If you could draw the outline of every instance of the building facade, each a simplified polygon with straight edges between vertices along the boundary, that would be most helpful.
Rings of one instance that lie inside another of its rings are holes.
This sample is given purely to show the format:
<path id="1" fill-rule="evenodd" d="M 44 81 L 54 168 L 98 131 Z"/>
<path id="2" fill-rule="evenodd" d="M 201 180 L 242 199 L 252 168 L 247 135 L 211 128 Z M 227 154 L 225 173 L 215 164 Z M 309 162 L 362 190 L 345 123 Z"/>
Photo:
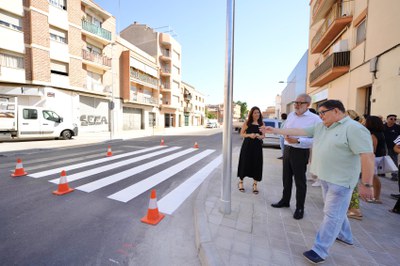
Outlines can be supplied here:
<path id="1" fill-rule="evenodd" d="M 197 91 L 194 87 L 187 83 L 182 82 L 182 86 L 184 98 L 184 126 L 199 126 L 205 124 L 205 99 L 203 94 Z"/>
<path id="2" fill-rule="evenodd" d="M 400 45 L 400 15 L 400 1 L 394 0 L 378 1 L 359 0 L 353 1 L 339 0 L 310 0 L 310 31 L 308 69 L 308 83 L 307 92 L 313 96 L 313 106 L 328 99 L 340 99 L 348 109 L 353 109 L 362 114 L 386 115 L 390 113 L 400 114 L 400 108 L 396 101 L 400 96 Z"/>
<path id="3" fill-rule="evenodd" d="M 20 105 L 44 107 L 55 111 L 67 121 L 77 123 L 80 132 L 94 132 L 132 130 L 145 130 L 151 128 L 177 127 L 187 125 L 203 125 L 205 113 L 204 96 L 191 86 L 187 85 L 195 100 L 186 99 L 181 80 L 181 45 L 168 34 L 155 32 L 147 27 L 127 27 L 126 32 L 128 41 L 116 35 L 116 21 L 114 17 L 91 0 L 14 0 L 12 1 L 0 1 L 0 83 L 0 97 L 17 97 Z M 147 39 L 138 46 L 133 44 L 144 35 Z M 195 108 L 188 113 L 184 109 L 191 106 Z M 147 35 L 142 32 L 151 33 Z"/>

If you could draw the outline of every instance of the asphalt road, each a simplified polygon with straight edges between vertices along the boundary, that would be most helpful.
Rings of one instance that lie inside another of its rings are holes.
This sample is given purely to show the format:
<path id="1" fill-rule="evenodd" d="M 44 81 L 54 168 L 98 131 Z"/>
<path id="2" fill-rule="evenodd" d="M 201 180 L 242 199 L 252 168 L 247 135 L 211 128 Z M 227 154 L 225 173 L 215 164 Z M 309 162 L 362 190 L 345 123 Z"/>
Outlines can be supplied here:
<path id="1" fill-rule="evenodd" d="M 216 129 L 215 134 L 170 136 L 164 138 L 166 147 L 160 148 L 160 138 L 156 136 L 122 141 L 112 142 L 113 157 L 106 157 L 106 143 L 102 143 L 47 149 L 45 140 L 41 149 L 28 149 L 5 153 L 0 152 L 0 265 L 200 265 L 195 246 L 193 224 L 193 201 L 196 196 L 196 190 L 180 203 L 169 200 L 176 208 L 155 226 L 142 223 L 140 219 L 147 214 L 151 189 L 156 189 L 160 209 L 160 200 L 169 196 L 177 201 L 181 200 L 174 191 L 188 180 L 201 173 L 220 156 L 222 148 L 222 132 Z M 60 169 L 67 169 L 67 179 L 77 177 L 75 181 L 69 181 L 69 186 L 75 188 L 74 192 L 61 196 L 51 194 L 57 187 Z M 15 161 L 17 157 L 21 158 L 28 175 L 14 178 L 10 177 L 15 167 Z M 94 189 L 92 185 L 115 177 L 119 182 L 112 182 Z M 237 133 L 232 133 L 233 147 L 242 143 Z M 117 193 L 129 198 L 126 202 L 122 202 Z M 199 144 L 199 149 L 192 149 L 195 142 Z M 132 189 L 125 193 L 119 192 L 128 188 Z M 112 199 L 109 195 L 117 195 Z M 145 150 L 154 147 L 151 151 Z"/>

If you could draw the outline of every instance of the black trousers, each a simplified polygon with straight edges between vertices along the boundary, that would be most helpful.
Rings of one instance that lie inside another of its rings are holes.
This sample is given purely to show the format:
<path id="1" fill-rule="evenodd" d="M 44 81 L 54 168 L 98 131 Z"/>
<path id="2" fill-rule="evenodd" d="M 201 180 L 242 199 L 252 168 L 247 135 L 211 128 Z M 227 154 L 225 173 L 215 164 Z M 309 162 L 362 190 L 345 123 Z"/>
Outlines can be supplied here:
<path id="1" fill-rule="evenodd" d="M 307 165 L 309 161 L 309 157 L 310 153 L 309 149 L 294 148 L 290 146 L 285 145 L 284 149 L 283 162 L 283 174 L 282 178 L 283 184 L 283 192 L 282 199 L 283 203 L 289 204 L 291 197 L 293 181 L 293 175 L 296 187 L 296 208 L 300 209 L 304 209 L 305 200 L 307 191 L 306 176 Z"/>

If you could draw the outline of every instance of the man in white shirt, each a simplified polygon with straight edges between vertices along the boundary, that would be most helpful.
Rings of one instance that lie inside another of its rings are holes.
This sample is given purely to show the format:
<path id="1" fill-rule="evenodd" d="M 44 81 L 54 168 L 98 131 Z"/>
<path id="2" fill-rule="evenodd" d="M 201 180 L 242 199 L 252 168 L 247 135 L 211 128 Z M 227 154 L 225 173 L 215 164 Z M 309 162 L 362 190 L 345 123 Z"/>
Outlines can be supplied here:
<path id="1" fill-rule="evenodd" d="M 285 136 L 285 142 L 283 160 L 283 172 L 282 176 L 283 186 L 283 193 L 280 201 L 270 205 L 275 208 L 290 207 L 290 203 L 293 181 L 293 175 L 296 187 L 296 209 L 293 216 L 294 219 L 302 219 L 304 215 L 304 207 L 307 189 L 306 178 L 306 172 L 309 159 L 310 149 L 312 145 L 313 139 L 309 137 L 297 136 Z M 293 103 L 295 111 L 290 113 L 285 123 L 284 128 L 301 128 L 310 127 L 317 123 L 322 122 L 318 115 L 314 114 L 308 110 L 311 103 L 311 97 L 307 94 L 300 94 Z"/>
<path id="2" fill-rule="evenodd" d="M 393 141 L 395 145 L 394 145 L 393 149 L 396 154 L 399 154 L 400 152 L 400 135 Z M 391 194 L 391 197 L 395 199 L 399 199 L 400 198 L 400 194 Z M 400 178 L 399 179 L 398 177 L 399 193 L 400 191 Z M 397 172 L 400 172 L 400 168 L 399 171 Z M 400 176 L 400 174 L 399 176 L 398 174 L 399 178 Z M 397 166 L 397 161 L 396 164 Z"/>

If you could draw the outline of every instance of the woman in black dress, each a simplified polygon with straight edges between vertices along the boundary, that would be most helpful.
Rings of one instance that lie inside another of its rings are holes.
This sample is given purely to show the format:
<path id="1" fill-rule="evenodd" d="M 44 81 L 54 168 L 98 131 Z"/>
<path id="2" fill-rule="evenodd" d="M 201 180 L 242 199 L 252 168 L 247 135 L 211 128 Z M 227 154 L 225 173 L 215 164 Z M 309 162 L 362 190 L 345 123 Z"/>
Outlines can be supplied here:
<path id="1" fill-rule="evenodd" d="M 263 125 L 261 110 L 257 107 L 252 107 L 249 113 L 248 118 L 243 125 L 240 134 L 244 138 L 241 149 L 240 154 L 238 168 L 238 174 L 237 174 L 240 179 L 238 186 L 239 191 L 244 192 L 243 180 L 246 176 L 254 179 L 253 188 L 253 193 L 258 195 L 257 182 L 262 181 L 263 159 L 263 155 L 262 148 L 263 140 L 264 136 L 258 128 Z"/>

